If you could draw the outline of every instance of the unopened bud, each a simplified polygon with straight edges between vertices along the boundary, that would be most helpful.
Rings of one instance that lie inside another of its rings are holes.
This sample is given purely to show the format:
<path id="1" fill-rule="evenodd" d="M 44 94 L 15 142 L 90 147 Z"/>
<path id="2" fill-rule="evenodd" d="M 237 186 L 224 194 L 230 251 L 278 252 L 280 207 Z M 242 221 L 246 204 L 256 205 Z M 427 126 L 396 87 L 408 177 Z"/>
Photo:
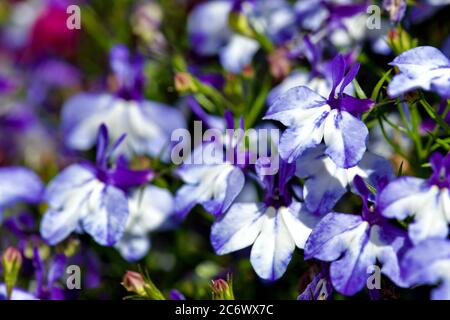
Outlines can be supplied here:
<path id="1" fill-rule="evenodd" d="M 122 284 L 127 291 L 136 293 L 140 297 L 153 300 L 165 300 L 164 296 L 161 292 L 153 283 L 148 277 L 144 278 L 141 273 L 131 271 L 127 271 L 124 276 Z"/>
<path id="2" fill-rule="evenodd" d="M 238 11 L 232 11 L 229 15 L 229 25 L 233 31 L 235 31 L 238 33 L 251 38 L 255 38 L 255 32 L 252 27 L 251 27 L 247 18 L 242 12 Z"/>
<path id="3" fill-rule="evenodd" d="M 4 274 L 7 291 L 7 298 L 10 299 L 12 294 L 13 287 L 15 286 L 22 263 L 22 256 L 19 250 L 13 247 L 9 247 L 4 253 L 2 259 Z"/>
<path id="4" fill-rule="evenodd" d="M 213 281 L 212 282 L 211 286 L 212 292 L 212 296 L 213 300 L 235 300 L 234 296 L 231 276 L 228 276 L 227 282 L 226 280 L 220 279 Z"/>
<path id="5" fill-rule="evenodd" d="M 281 48 L 275 51 L 268 56 L 268 60 L 270 68 L 270 72 L 273 78 L 277 80 L 281 80 L 288 76 L 291 71 L 291 63 L 287 55 L 287 49 Z"/>
<path id="6" fill-rule="evenodd" d="M 416 47 L 418 44 L 418 40 L 414 38 L 413 38 L 404 30 L 400 28 L 395 28 L 397 29 L 391 29 L 388 33 L 388 43 L 390 47 L 394 52 L 397 56 L 398 55 L 406 51 Z"/>
<path id="7" fill-rule="evenodd" d="M 122 284 L 127 291 L 135 293 L 140 296 L 145 296 L 146 292 L 145 291 L 145 283 L 144 279 L 140 273 L 131 271 L 127 271 L 124 276 Z"/>
<path id="8" fill-rule="evenodd" d="M 177 72 L 175 76 L 174 83 L 175 81 L 175 87 L 177 91 L 182 93 L 187 92 L 195 92 L 197 91 L 197 87 L 191 74 L 186 72 Z"/>

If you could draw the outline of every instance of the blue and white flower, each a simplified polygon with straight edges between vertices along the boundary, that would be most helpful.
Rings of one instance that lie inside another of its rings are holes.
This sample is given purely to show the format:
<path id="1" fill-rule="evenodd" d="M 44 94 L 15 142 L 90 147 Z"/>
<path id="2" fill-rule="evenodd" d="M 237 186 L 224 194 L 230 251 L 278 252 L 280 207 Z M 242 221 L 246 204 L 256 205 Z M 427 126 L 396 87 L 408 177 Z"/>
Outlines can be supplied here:
<path id="1" fill-rule="evenodd" d="M 335 289 L 343 295 L 353 295 L 362 289 L 367 284 L 367 279 L 373 271 L 369 268 L 380 263 L 382 273 L 387 276 L 398 286 L 405 286 L 400 276 L 400 266 L 398 256 L 408 249 L 410 245 L 406 232 L 391 225 L 387 220 L 382 217 L 378 211 L 377 200 L 374 206 L 369 206 L 369 197 L 370 193 L 361 177 L 356 176 L 354 183 L 363 200 L 363 210 L 362 215 L 356 215 L 344 213 L 331 212 L 323 218 L 312 232 L 305 246 L 305 259 L 315 258 L 324 261 L 331 262 L 330 269 L 330 278 Z"/>
<path id="2" fill-rule="evenodd" d="M 428 180 L 412 177 L 400 177 L 389 184 L 382 192 L 380 198 L 380 209 L 385 217 L 403 220 L 409 217 L 414 217 L 413 222 L 409 224 L 408 228 L 409 236 L 414 243 L 418 243 L 428 238 L 446 238 L 448 234 L 448 224 L 450 220 L 450 154 L 445 157 L 438 153 L 434 153 L 430 158 L 433 173 Z"/>
<path id="3" fill-rule="evenodd" d="M 402 274 L 403 279 L 407 282 L 409 286 L 424 285 L 436 286 L 431 293 L 432 300 L 450 300 L 450 241 L 446 239 L 427 239 L 410 249 L 405 255 L 401 262 Z"/>
<path id="4" fill-rule="evenodd" d="M 220 61 L 226 72 L 239 73 L 243 68 L 251 63 L 255 54 L 260 48 L 260 44 L 252 38 L 235 33 L 229 28 L 228 22 L 231 14 L 243 14 L 254 30 L 265 35 L 276 44 L 282 43 L 294 36 L 295 15 L 286 1 L 282 0 L 264 0 L 260 1 L 244 0 L 216 0 L 199 4 L 193 10 L 188 19 L 188 28 L 189 40 L 193 51 L 202 56 L 210 56 L 219 55 Z"/>
<path id="5" fill-rule="evenodd" d="M 293 162 L 308 149 L 315 147 L 324 140 L 326 147 L 325 153 L 340 167 L 349 168 L 357 165 L 362 158 L 366 149 L 366 142 L 368 134 L 368 130 L 364 123 L 359 119 L 360 115 L 371 107 L 374 103 L 369 99 L 358 99 L 345 94 L 344 90 L 355 77 L 359 69 L 359 64 L 354 64 L 346 75 L 346 64 L 343 56 L 339 55 L 332 61 L 332 72 L 333 86 L 328 100 L 307 87 L 301 86 L 290 89 L 276 100 L 270 107 L 264 119 L 276 120 L 281 122 L 288 127 L 281 137 L 279 149 L 281 157 L 288 162 Z"/>
<path id="6" fill-rule="evenodd" d="M 216 254 L 223 255 L 252 246 L 250 258 L 251 263 L 258 276 L 263 279 L 273 281 L 279 279 L 285 272 L 296 247 L 303 248 L 309 235 L 320 218 L 306 211 L 302 204 L 293 199 L 289 189 L 289 182 L 294 175 L 295 169 L 295 164 L 281 162 L 280 169 L 278 175 L 266 175 L 265 168 L 271 158 L 259 158 L 256 167 L 258 175 L 263 184 L 265 193 L 264 201 L 257 203 L 234 203 L 229 210 L 214 223 L 211 230 L 211 242 Z"/>
<path id="7" fill-rule="evenodd" d="M 116 247 L 124 258 L 129 261 L 136 261 L 142 259 L 148 252 L 151 246 L 151 241 L 149 237 L 150 232 L 160 229 L 170 222 L 170 218 L 173 217 L 175 206 L 174 200 L 172 194 L 167 190 L 150 184 L 143 189 L 139 189 L 133 192 L 129 200 L 129 215 L 123 236 L 116 245 Z"/>
<path id="8" fill-rule="evenodd" d="M 127 192 L 131 187 L 145 184 L 152 176 L 152 172 L 148 170 L 136 171 L 128 170 L 124 157 L 119 157 L 114 167 L 110 168 L 108 164 L 109 159 L 124 137 L 120 139 L 110 148 L 107 128 L 102 125 L 99 130 L 97 146 L 97 160 L 95 165 L 88 163 L 70 165 L 52 180 L 46 189 L 44 197 L 49 206 L 42 220 L 40 230 L 42 236 L 49 244 L 53 245 L 62 241 L 74 231 L 84 231 L 91 235 L 95 241 L 102 245 L 114 245 L 122 236 L 126 226 L 129 210 Z"/>
<path id="9" fill-rule="evenodd" d="M 307 151 L 297 160 L 296 175 L 302 179 L 306 179 L 303 190 L 303 194 L 306 206 L 309 211 L 321 214 L 325 214 L 330 212 L 342 196 L 350 189 L 355 192 L 353 185 L 353 181 L 356 175 L 361 177 L 367 179 L 368 183 L 374 186 L 378 185 L 380 179 L 385 177 L 391 180 L 394 176 L 393 168 L 389 161 L 379 156 L 366 152 L 358 165 L 346 169 L 338 167 L 329 157 L 324 154 L 325 148 L 323 145 Z"/>
<path id="10" fill-rule="evenodd" d="M 143 86 L 145 82 L 143 73 L 144 61 L 142 57 L 138 56 L 131 57 L 127 47 L 119 45 L 112 48 L 110 55 L 110 63 L 119 85 L 115 94 L 103 93 L 98 94 L 82 93 L 74 96 L 65 103 L 62 114 L 62 123 L 66 144 L 71 148 L 77 150 L 87 150 L 95 144 L 98 128 L 103 123 L 107 125 L 112 139 L 117 140 L 124 132 L 128 137 L 120 147 L 120 152 L 128 156 L 135 154 L 139 155 L 160 156 L 164 156 L 169 146 L 171 133 L 176 129 L 185 128 L 185 119 L 179 110 L 157 102 L 145 100 L 143 96 Z"/>
<path id="11" fill-rule="evenodd" d="M 29 169 L 21 167 L 4 167 L 0 169 L 0 221 L 1 223 L 3 210 L 20 202 L 25 203 L 36 204 L 40 202 L 43 196 L 44 186 L 39 177 Z"/>
<path id="12" fill-rule="evenodd" d="M 444 54 L 434 47 L 428 46 L 423 46 L 408 50 L 397 57 L 389 64 L 398 68 L 400 73 L 393 78 L 388 87 L 388 94 L 392 97 L 396 97 L 404 93 L 417 89 L 422 89 L 428 91 L 433 91 L 444 97 L 450 97 L 450 61 Z"/>

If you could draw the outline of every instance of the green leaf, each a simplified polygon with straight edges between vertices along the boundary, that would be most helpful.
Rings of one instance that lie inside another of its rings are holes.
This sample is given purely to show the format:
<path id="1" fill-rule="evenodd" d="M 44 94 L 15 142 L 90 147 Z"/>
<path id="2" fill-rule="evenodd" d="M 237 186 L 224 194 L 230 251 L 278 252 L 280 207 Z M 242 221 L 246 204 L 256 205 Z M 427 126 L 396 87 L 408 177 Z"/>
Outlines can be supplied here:
<path id="1" fill-rule="evenodd" d="M 377 101 L 378 96 L 384 82 L 389 79 L 389 76 L 393 69 L 391 69 L 387 71 L 378 82 L 374 88 L 371 95 L 371 99 L 375 101 Z"/>
<path id="2" fill-rule="evenodd" d="M 367 99 L 367 95 L 364 92 L 356 79 L 355 78 L 352 82 L 354 86 L 356 95 L 360 99 Z"/>

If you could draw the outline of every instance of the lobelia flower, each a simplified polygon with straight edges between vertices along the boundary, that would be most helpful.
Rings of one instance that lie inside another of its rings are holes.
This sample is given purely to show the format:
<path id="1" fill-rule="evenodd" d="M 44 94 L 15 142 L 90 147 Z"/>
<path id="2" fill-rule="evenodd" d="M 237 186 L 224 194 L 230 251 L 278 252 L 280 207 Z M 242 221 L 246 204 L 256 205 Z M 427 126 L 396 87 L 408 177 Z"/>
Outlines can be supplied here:
<path id="1" fill-rule="evenodd" d="M 405 0 L 383 0 L 383 9 L 387 11 L 389 13 L 390 21 L 393 22 L 397 23 L 401 21 L 404 17 L 407 5 Z"/>
<path id="2" fill-rule="evenodd" d="M 65 103 L 62 114 L 62 123 L 66 144 L 71 148 L 78 150 L 87 150 L 94 145 L 98 128 L 103 122 L 107 125 L 113 140 L 118 139 L 123 133 L 127 133 L 127 138 L 121 146 L 120 152 L 129 157 L 133 154 L 155 156 L 164 156 L 163 152 L 169 145 L 171 133 L 176 129 L 186 127 L 184 117 L 180 111 L 163 104 L 151 101 L 145 100 L 143 94 L 143 88 L 145 81 L 143 73 L 144 59 L 140 56 L 132 57 L 125 46 L 117 45 L 110 50 L 110 64 L 118 82 L 118 88 L 115 94 L 104 93 L 100 94 L 92 94 L 84 93 L 76 95 Z"/>
<path id="3" fill-rule="evenodd" d="M 111 169 L 107 163 L 125 137 L 124 135 L 110 148 L 107 126 L 102 125 L 99 130 L 97 146 L 96 164 L 84 163 L 71 165 L 65 169 L 51 181 L 45 192 L 45 199 L 49 206 L 42 220 L 40 230 L 42 236 L 49 244 L 54 245 L 65 239 L 72 231 L 84 231 L 91 235 L 98 244 L 109 246 L 114 245 L 123 235 L 127 221 L 129 211 L 127 193 L 132 187 L 144 184 L 152 178 L 152 172 L 148 170 L 134 171 L 127 168 L 125 158 L 119 157 Z"/>
<path id="4" fill-rule="evenodd" d="M 48 300 L 64 300 L 64 289 L 60 287 L 57 283 L 64 275 L 66 271 L 67 257 L 63 254 L 57 254 L 47 263 L 43 260 L 39 251 L 39 247 L 35 246 L 33 249 L 32 263 L 34 268 L 36 280 L 36 295 L 39 299 Z"/>
<path id="5" fill-rule="evenodd" d="M 238 149 L 242 136 L 235 141 L 227 141 L 222 139 L 202 144 L 195 148 L 187 161 L 174 171 L 186 184 L 177 191 L 175 199 L 175 210 L 180 217 L 184 217 L 196 204 L 201 204 L 205 210 L 216 216 L 221 214 L 228 209 L 233 202 L 243 189 L 245 182 L 245 177 L 242 170 L 246 167 L 248 161 L 245 154 L 241 155 Z M 234 120 L 231 113 L 227 112 L 225 116 L 228 129 L 234 128 Z M 233 159 L 229 159 L 229 150 L 234 154 Z M 243 120 L 240 123 L 240 129 L 243 130 Z"/>
<path id="6" fill-rule="evenodd" d="M 272 105 L 278 97 L 285 93 L 290 89 L 299 86 L 305 86 L 311 89 L 320 95 L 324 96 L 329 94 L 332 89 L 331 66 L 332 61 L 324 60 L 323 61 L 322 54 L 323 49 L 319 43 L 313 43 L 313 40 L 308 36 L 304 36 L 302 43 L 290 52 L 290 58 L 294 58 L 300 56 L 304 56 L 308 61 L 312 71 L 300 70 L 295 70 L 280 83 L 269 92 L 267 99 L 267 104 Z M 353 63 L 355 58 L 353 53 L 344 55 L 345 62 L 349 64 Z M 351 83 L 344 89 L 344 93 L 350 95 L 354 95 L 354 89 Z"/>
<path id="7" fill-rule="evenodd" d="M 173 216 L 175 204 L 172 194 L 168 190 L 151 185 L 134 191 L 130 197 L 129 202 L 129 215 L 123 236 L 116 245 L 116 247 L 124 258 L 129 261 L 137 261 L 144 257 L 150 249 L 151 243 L 147 233 L 160 229 L 163 225 L 168 223 L 169 218 Z"/>
<path id="8" fill-rule="evenodd" d="M 188 18 L 188 27 L 189 41 L 194 52 L 202 56 L 210 56 L 219 55 L 220 61 L 226 71 L 234 73 L 240 73 L 244 67 L 250 64 L 255 54 L 260 48 L 260 44 L 252 38 L 232 32 L 229 27 L 230 15 L 243 15 L 250 25 L 260 33 L 264 34 L 276 44 L 280 44 L 293 37 L 295 17 L 288 3 L 283 0 L 264 0 L 260 1 L 244 0 L 219 0 L 202 3 L 195 7 Z"/>
<path id="9" fill-rule="evenodd" d="M 450 241 L 446 239 L 434 239 L 428 239 L 421 242 L 409 250 L 405 255 L 401 262 L 402 272 L 402 276 L 409 286 L 422 285 L 439 285 L 430 292 L 432 300 L 450 300 L 450 274 L 449 270 L 450 260 Z"/>
<path id="10" fill-rule="evenodd" d="M 366 141 L 368 134 L 368 130 L 364 123 L 358 117 L 373 105 L 372 99 L 358 99 L 345 94 L 344 90 L 355 77 L 359 69 L 359 64 L 354 64 L 346 75 L 346 64 L 342 55 L 337 55 L 332 62 L 332 72 L 333 86 L 328 100 L 307 87 L 303 86 L 292 88 L 278 98 L 270 107 L 264 119 L 275 120 L 279 121 L 288 127 L 281 137 L 279 149 L 281 157 L 288 162 L 293 162 L 305 151 L 318 145 L 324 140 L 326 147 L 325 153 L 340 167 L 349 168 L 357 165 L 362 158 L 366 149 Z"/>
<path id="11" fill-rule="evenodd" d="M 430 158 L 430 162 L 433 172 L 428 180 L 412 177 L 401 177 L 391 182 L 382 192 L 380 198 L 380 209 L 385 217 L 402 220 L 410 216 L 414 217 L 414 221 L 408 227 L 409 238 L 416 244 L 428 238 L 446 238 L 448 234 L 448 224 L 450 220 L 450 153 L 445 157 L 438 153 L 434 153 Z"/>
<path id="12" fill-rule="evenodd" d="M 2 211 L 7 208 L 19 202 L 34 204 L 36 204 L 40 202 L 43 196 L 44 186 L 38 176 L 29 169 L 20 167 L 4 167 L 0 169 L 0 223 L 2 219 Z"/>
<path id="13" fill-rule="evenodd" d="M 373 206 L 369 206 L 369 191 L 361 177 L 356 176 L 354 181 L 355 187 L 363 199 L 363 209 L 361 215 L 332 212 L 325 216 L 318 224 L 311 234 L 305 245 L 305 259 L 315 258 L 324 261 L 331 262 L 330 269 L 330 277 L 334 288 L 343 295 L 353 295 L 364 287 L 367 279 L 371 272 L 370 267 L 377 264 L 381 264 L 381 272 L 387 276 L 396 284 L 401 287 L 405 286 L 400 276 L 400 269 L 398 255 L 402 255 L 410 246 L 406 232 L 393 226 L 379 214 L 378 198 Z M 378 189 L 382 187 L 382 181 Z"/>
<path id="14" fill-rule="evenodd" d="M 396 97 L 402 94 L 415 89 L 421 89 L 438 93 L 441 97 L 450 97 L 450 62 L 446 56 L 436 48 L 429 46 L 423 46 L 411 49 L 401 54 L 392 61 L 390 65 L 397 67 L 401 73 L 394 76 L 388 87 L 388 94 L 392 97 Z"/>
<path id="15" fill-rule="evenodd" d="M 321 145 L 313 149 L 307 150 L 297 161 L 296 175 L 301 178 L 306 180 L 304 184 L 303 193 L 305 203 L 308 210 L 320 214 L 325 214 L 330 212 L 339 200 L 347 191 L 349 187 L 355 192 L 353 185 L 353 181 L 356 175 L 366 179 L 370 185 L 377 185 L 382 177 L 391 180 L 394 176 L 393 168 L 389 161 L 377 155 L 367 152 L 364 155 L 358 165 L 346 169 L 338 167 L 329 157 L 324 154 L 325 146 Z"/>
<path id="16" fill-rule="evenodd" d="M 273 281 L 279 279 L 285 272 L 296 246 L 302 249 L 311 231 L 318 221 L 318 217 L 306 211 L 303 205 L 293 198 L 289 189 L 289 183 L 295 172 L 295 165 L 282 161 L 277 175 L 267 175 L 266 168 L 272 159 L 260 157 L 255 165 L 257 174 L 264 187 L 264 200 L 259 203 L 234 203 L 229 210 L 212 225 L 211 234 L 211 242 L 216 254 L 223 255 L 252 246 L 250 257 L 250 261 L 256 273 L 263 279 Z"/>
<path id="17" fill-rule="evenodd" d="M 303 292 L 297 297 L 297 300 L 331 300 L 332 296 L 333 288 L 329 279 L 329 274 L 328 267 L 323 263 L 324 270 L 318 273 L 314 276 L 312 280 L 307 286 Z"/>

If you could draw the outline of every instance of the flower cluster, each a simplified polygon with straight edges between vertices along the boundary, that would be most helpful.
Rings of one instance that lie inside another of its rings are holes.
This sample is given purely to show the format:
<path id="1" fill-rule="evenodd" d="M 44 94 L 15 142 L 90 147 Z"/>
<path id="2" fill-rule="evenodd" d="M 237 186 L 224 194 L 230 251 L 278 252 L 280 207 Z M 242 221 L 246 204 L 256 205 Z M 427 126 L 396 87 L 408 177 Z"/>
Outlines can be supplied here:
<path id="1" fill-rule="evenodd" d="M 432 286 L 431 299 L 450 299 L 450 36 L 438 31 L 441 22 L 446 30 L 445 1 L 408 1 L 308 0 L 112 1 L 107 7 L 101 0 L 5 0 L 0 6 L 0 252 L 2 256 L 0 299 L 63 299 L 124 297 L 123 287 L 140 299 L 192 299 L 276 298 L 310 300 L 358 296 L 379 299 L 420 297 L 418 286 Z M 80 9 L 72 17 L 67 8 L 75 2 Z M 274 282 L 283 278 L 283 290 L 275 289 Z M 131 271 L 137 262 L 141 272 Z M 167 286 L 160 291 L 154 283 Z M 69 25 L 73 18 L 81 25 Z"/>

